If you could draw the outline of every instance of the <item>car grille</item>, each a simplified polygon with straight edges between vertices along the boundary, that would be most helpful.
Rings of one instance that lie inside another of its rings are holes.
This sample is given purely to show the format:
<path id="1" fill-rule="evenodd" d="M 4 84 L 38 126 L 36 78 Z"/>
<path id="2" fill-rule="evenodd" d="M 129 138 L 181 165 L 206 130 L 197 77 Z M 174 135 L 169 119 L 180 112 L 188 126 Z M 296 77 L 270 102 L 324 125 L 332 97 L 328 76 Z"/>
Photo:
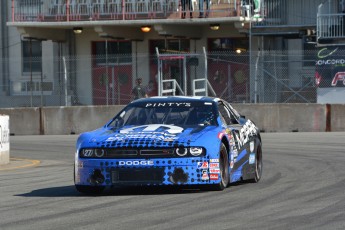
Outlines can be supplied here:
<path id="1" fill-rule="evenodd" d="M 161 157 L 172 157 L 173 155 L 174 150 L 172 149 L 106 149 L 106 158 L 133 158 L 142 156 L 143 157 Z"/>
<path id="2" fill-rule="evenodd" d="M 140 169 L 128 168 L 118 168 L 120 169 L 116 169 L 111 172 L 111 176 L 112 184 L 159 184 L 163 182 L 164 178 L 164 168 L 144 168 Z"/>

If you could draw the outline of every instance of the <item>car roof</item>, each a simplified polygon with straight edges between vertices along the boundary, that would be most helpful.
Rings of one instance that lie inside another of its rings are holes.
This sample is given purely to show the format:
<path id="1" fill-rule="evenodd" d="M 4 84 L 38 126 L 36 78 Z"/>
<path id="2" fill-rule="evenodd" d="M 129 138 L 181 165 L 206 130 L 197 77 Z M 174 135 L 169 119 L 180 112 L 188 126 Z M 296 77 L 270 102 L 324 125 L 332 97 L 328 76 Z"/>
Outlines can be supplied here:
<path id="1" fill-rule="evenodd" d="M 132 102 L 133 103 L 140 102 L 140 103 L 144 102 L 148 103 L 163 102 L 161 101 L 168 102 L 197 102 L 195 101 L 204 102 L 215 102 L 221 100 L 218 98 L 202 96 L 153 96 L 155 97 L 145 98 L 139 99 Z"/>

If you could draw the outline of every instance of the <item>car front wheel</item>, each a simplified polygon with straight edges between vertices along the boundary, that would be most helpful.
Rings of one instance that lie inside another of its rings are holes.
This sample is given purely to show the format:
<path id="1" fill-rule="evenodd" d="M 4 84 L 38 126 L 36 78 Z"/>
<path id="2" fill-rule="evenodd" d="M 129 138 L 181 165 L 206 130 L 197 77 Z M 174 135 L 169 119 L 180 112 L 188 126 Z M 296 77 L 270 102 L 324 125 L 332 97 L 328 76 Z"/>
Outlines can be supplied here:
<path id="1" fill-rule="evenodd" d="M 220 176 L 220 181 L 218 184 L 212 185 L 209 188 L 212 190 L 221 191 L 225 189 L 228 186 L 229 182 L 229 162 L 228 153 L 226 148 L 224 144 L 222 143 L 220 148 L 219 155 L 219 167 L 220 171 L 219 178 Z"/>

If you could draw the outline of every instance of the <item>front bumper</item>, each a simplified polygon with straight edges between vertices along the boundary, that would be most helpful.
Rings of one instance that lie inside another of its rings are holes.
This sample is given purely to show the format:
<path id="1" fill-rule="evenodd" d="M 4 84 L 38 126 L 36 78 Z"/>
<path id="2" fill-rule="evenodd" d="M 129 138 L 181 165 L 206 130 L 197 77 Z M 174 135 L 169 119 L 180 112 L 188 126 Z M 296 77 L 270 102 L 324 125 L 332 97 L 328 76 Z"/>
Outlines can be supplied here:
<path id="1" fill-rule="evenodd" d="M 121 186 L 128 185 L 132 186 L 141 185 L 197 185 L 216 184 L 221 182 L 218 159 L 209 159 L 209 157 L 172 158 L 138 159 L 88 159 L 75 157 L 75 184 L 78 185 L 101 186 Z"/>

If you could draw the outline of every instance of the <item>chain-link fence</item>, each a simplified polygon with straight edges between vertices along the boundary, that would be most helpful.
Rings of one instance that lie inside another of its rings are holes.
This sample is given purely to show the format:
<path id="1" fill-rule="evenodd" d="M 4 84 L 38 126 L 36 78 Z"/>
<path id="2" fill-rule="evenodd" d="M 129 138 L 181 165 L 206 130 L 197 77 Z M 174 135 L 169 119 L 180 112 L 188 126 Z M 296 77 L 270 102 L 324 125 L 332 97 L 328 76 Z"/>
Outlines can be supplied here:
<path id="1" fill-rule="evenodd" d="M 94 56 L 60 57 L 56 56 L 39 58 L 32 57 L 21 60 L 14 58 L 2 60 L 3 72 L 1 76 L 1 92 L 0 107 L 26 107 L 78 105 L 102 105 L 127 104 L 132 99 L 131 93 L 137 77 L 144 79 L 142 87 L 146 88 L 150 80 L 154 83 L 149 87 L 150 96 L 157 95 L 159 91 L 158 77 L 162 80 L 175 79 L 182 89 L 186 88 L 187 95 L 193 95 L 193 90 L 198 88 L 198 83 L 194 84 L 194 80 L 207 78 L 209 84 L 208 95 L 220 97 L 235 103 L 316 103 L 315 68 L 316 58 L 315 51 L 285 51 L 268 51 L 250 52 L 242 51 L 241 53 L 233 52 L 183 53 L 171 53 L 171 59 L 167 59 L 159 65 L 157 54 L 110 55 Z M 175 95 L 186 94 L 177 90 Z M 201 95 L 204 93 L 196 93 L 194 95 Z M 168 56 L 166 52 L 160 52 Z M 170 87 L 165 85 L 161 87 Z"/>

